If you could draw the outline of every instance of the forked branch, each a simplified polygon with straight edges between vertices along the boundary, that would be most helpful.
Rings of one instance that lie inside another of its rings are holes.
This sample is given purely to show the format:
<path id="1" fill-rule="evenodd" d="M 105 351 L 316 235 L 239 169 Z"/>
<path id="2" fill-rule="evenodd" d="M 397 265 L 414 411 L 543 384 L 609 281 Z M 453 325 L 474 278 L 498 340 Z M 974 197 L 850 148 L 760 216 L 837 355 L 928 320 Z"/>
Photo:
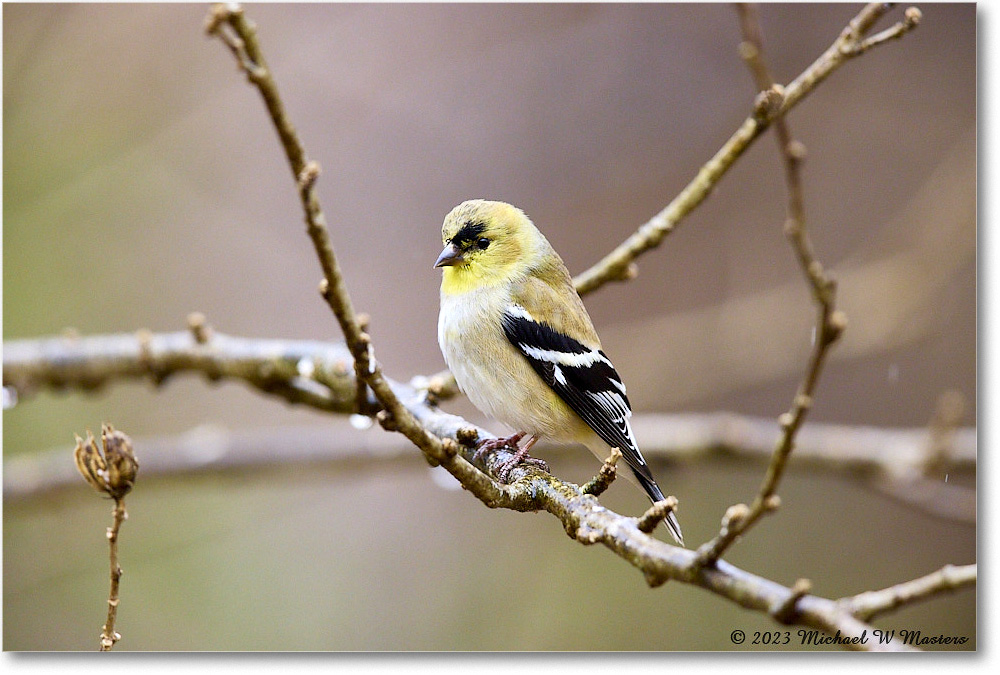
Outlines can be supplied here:
<path id="1" fill-rule="evenodd" d="M 370 339 L 361 331 L 336 260 L 327 227 L 314 190 L 319 166 L 305 159 L 306 154 L 287 121 L 274 82 L 260 52 L 255 30 L 237 6 L 215 6 L 206 25 L 210 34 L 219 35 L 235 55 L 251 82 L 260 90 L 284 146 L 302 198 L 308 230 L 325 275 L 321 291 L 339 321 L 359 373 L 383 408 L 378 416 L 384 427 L 402 432 L 424 452 L 430 462 L 441 464 L 488 506 L 525 510 L 545 509 L 559 517 L 570 536 L 584 543 L 602 543 L 641 569 L 652 586 L 671 578 L 697 584 L 757 610 L 781 613 L 781 618 L 851 635 L 864 631 L 864 624 L 838 610 L 835 602 L 807 595 L 801 585 L 788 590 L 716 560 L 708 567 L 700 555 L 667 545 L 646 535 L 642 530 L 676 502 L 667 500 L 640 519 L 625 518 L 597 506 L 595 497 L 532 468 L 519 469 L 518 479 L 510 485 L 500 485 L 465 461 L 456 438 L 467 442 L 480 434 L 461 424 L 447 433 L 428 428 L 403 405 L 381 373 L 373 355 Z M 676 199 L 614 252 L 575 280 L 582 294 L 611 280 L 625 278 L 634 273 L 633 261 L 644 251 L 656 246 L 681 218 L 701 202 L 737 158 L 772 121 L 782 115 L 846 60 L 862 52 L 863 38 L 878 18 L 889 10 L 885 5 L 869 5 L 857 16 L 829 50 L 786 89 L 773 110 L 757 110 Z M 795 401 L 803 411 L 809 409 L 809 387 Z M 823 326 L 837 331 L 839 323 L 825 315 Z M 809 379 L 818 377 L 820 356 Z M 793 414 L 788 427 L 801 424 Z M 811 277 L 821 282 L 825 278 L 817 273 Z M 829 284 L 818 284 L 824 295 Z M 774 505 L 773 494 L 763 502 Z"/>

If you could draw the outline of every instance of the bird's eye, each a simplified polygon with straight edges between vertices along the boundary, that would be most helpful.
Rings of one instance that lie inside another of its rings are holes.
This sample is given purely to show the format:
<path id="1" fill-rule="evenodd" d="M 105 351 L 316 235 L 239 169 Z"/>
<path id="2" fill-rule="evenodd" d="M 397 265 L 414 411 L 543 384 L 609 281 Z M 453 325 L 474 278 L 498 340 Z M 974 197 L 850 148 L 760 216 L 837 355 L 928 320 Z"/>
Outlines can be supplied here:
<path id="1" fill-rule="evenodd" d="M 481 238 L 477 241 L 477 245 L 479 249 L 484 250 L 490 245 L 491 241 L 487 238 Z"/>

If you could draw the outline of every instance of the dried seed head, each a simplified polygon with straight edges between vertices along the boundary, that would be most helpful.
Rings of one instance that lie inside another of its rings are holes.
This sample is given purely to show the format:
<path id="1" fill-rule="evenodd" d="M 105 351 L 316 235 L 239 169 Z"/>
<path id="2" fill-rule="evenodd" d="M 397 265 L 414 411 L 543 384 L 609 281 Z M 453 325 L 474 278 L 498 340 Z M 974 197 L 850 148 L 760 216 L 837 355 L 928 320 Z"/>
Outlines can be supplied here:
<path id="1" fill-rule="evenodd" d="M 139 466 L 134 454 L 131 439 L 124 433 L 116 430 L 109 424 L 104 424 L 102 430 L 102 440 L 106 462 L 108 467 L 108 482 L 112 492 L 112 496 L 119 497 L 123 496 L 131 490 L 134 484 Z"/>
<path id="2" fill-rule="evenodd" d="M 74 459 L 78 470 L 82 477 L 96 489 L 100 491 L 105 491 L 107 470 L 105 461 L 98 448 L 92 434 L 88 429 L 86 442 L 76 434 L 76 446 L 74 453 Z"/>
<path id="3" fill-rule="evenodd" d="M 130 491 L 134 484 L 139 466 L 133 451 L 131 439 L 125 434 L 106 424 L 102 429 L 102 438 L 103 452 L 99 449 L 92 433 L 88 429 L 86 442 L 76 435 L 77 444 L 74 453 L 75 462 L 78 470 L 85 480 L 98 491 L 103 492 L 116 499 L 120 499 Z"/>

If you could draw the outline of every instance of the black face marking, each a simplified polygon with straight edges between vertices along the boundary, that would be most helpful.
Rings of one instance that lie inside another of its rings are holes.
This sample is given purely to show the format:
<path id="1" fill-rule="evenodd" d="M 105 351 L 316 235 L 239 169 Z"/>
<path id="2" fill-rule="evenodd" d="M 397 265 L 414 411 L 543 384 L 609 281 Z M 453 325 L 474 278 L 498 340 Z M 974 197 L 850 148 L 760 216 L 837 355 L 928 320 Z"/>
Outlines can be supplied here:
<path id="1" fill-rule="evenodd" d="M 452 242 L 461 250 L 469 248 L 475 244 L 480 238 L 487 228 L 486 223 L 470 220 L 465 223 L 452 238 Z M 486 248 L 481 246 L 480 248 Z"/>

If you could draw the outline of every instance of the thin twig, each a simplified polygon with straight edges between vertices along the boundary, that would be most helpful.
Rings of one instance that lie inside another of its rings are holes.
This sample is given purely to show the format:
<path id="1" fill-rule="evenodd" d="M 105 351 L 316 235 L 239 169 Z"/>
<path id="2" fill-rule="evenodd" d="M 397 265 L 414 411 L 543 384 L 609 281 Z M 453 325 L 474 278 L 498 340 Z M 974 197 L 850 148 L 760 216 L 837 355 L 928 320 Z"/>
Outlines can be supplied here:
<path id="1" fill-rule="evenodd" d="M 109 543 L 110 573 L 110 585 L 107 620 L 102 628 L 100 647 L 100 651 L 110 651 L 116 642 L 121 639 L 121 635 L 115 631 L 115 624 L 119 602 L 119 584 L 122 572 L 118 559 L 118 549 L 117 544 L 120 527 L 127 517 L 123 498 L 118 498 L 112 511 L 113 525 L 107 529 L 107 536 Z"/>
<path id="2" fill-rule="evenodd" d="M 954 434 L 960 423 L 965 411 L 965 398 L 960 392 L 953 390 L 946 390 L 939 396 L 933 415 L 928 426 L 929 437 L 922 466 L 922 470 L 925 476 L 931 477 L 942 472 L 948 463 L 948 457 L 952 451 Z"/>
<path id="3" fill-rule="evenodd" d="M 849 613 L 861 620 L 868 621 L 876 616 L 916 602 L 932 598 L 947 592 L 951 592 L 976 585 L 977 579 L 977 564 L 971 564 L 962 566 L 948 565 L 930 574 L 877 591 L 869 591 L 847 598 L 843 598 L 840 602 Z"/>
<path id="4" fill-rule="evenodd" d="M 707 198 L 731 167 L 775 119 L 779 120 L 847 61 L 889 40 L 901 38 L 919 24 L 921 16 L 920 10 L 913 6 L 906 10 L 904 21 L 868 39 L 863 38 L 876 21 L 892 9 L 891 3 L 869 3 L 857 14 L 829 48 L 787 86 L 780 88 L 780 101 L 763 115 L 756 108 L 711 159 L 700 168 L 694 177 L 672 201 L 602 259 L 573 279 L 577 290 L 582 297 L 612 281 L 626 281 L 636 277 L 638 272 L 636 261 L 641 255 L 659 246 L 663 239 L 673 231 L 681 221 Z M 443 371 L 430 378 L 431 392 L 445 398 L 458 394 L 457 384 L 449 371 Z M 791 152 L 799 152 L 793 145 Z"/>
<path id="5" fill-rule="evenodd" d="M 443 440 L 428 431 L 407 409 L 394 392 L 375 358 L 370 337 L 362 331 L 336 257 L 324 214 L 315 190 L 320 168 L 316 162 L 306 159 L 307 154 L 286 114 L 277 86 L 265 61 L 257 39 L 256 28 L 245 16 L 241 7 L 232 5 L 214 5 L 206 22 L 206 31 L 211 35 L 221 36 L 228 46 L 232 42 L 224 37 L 226 25 L 235 35 L 242 49 L 232 49 L 250 81 L 260 92 L 280 139 L 297 185 L 305 214 L 307 229 L 324 274 L 319 290 L 337 319 L 355 363 L 355 367 L 383 409 L 377 417 L 384 427 L 402 433 L 421 450 L 432 464 L 443 466 L 483 501 L 495 504 L 507 503 L 503 489 L 459 454 L 457 443 L 450 439 Z"/>
<path id="6" fill-rule="evenodd" d="M 780 152 L 784 162 L 787 191 L 787 217 L 784 229 L 791 243 L 817 306 L 817 316 L 814 341 L 804 378 L 789 410 L 778 418 L 782 430 L 762 484 L 745 517 L 731 527 L 723 528 L 717 536 L 699 548 L 699 559 L 707 565 L 717 560 L 734 541 L 756 523 L 760 517 L 773 510 L 769 500 L 775 495 L 789 457 L 795 446 L 795 437 L 812 406 L 814 393 L 829 349 L 839 339 L 846 325 L 846 317 L 835 308 L 835 282 L 824 272 L 823 267 L 815 255 L 807 232 L 801 174 L 801 164 L 806 152 L 802 144 L 794 140 L 784 115 L 781 111 L 773 121 Z M 743 39 L 740 50 L 760 89 L 785 97 L 785 91 L 775 85 L 764 59 L 760 27 L 755 8 L 743 3 L 737 5 Z"/>
<path id="7" fill-rule="evenodd" d="M 365 373 L 361 366 L 355 361 L 355 385 L 356 389 L 355 402 L 355 413 L 361 415 L 369 415 L 376 412 L 370 404 L 369 397 L 369 390 L 365 378 Z M 362 314 L 358 316 L 358 322 L 361 333 L 362 340 L 370 343 L 370 337 L 368 333 L 370 319 L 367 314 Z"/>
<path id="8" fill-rule="evenodd" d="M 677 499 L 673 496 L 668 496 L 666 499 L 655 502 L 651 506 L 637 521 L 636 526 L 640 531 L 649 534 L 654 531 L 659 524 L 666 519 L 668 515 L 676 509 L 677 505 Z"/>
<path id="9" fill-rule="evenodd" d="M 915 28 L 922 18 L 922 14 L 917 7 L 908 7 L 905 11 L 903 20 L 884 30 L 872 36 L 845 46 L 852 56 L 862 53 L 872 48 L 889 41 L 902 38 L 908 32 Z"/>
<path id="10" fill-rule="evenodd" d="M 114 499 L 115 505 L 112 511 L 113 523 L 105 532 L 109 542 L 110 582 L 107 617 L 100 636 L 100 651 L 109 651 L 122 636 L 114 630 L 119 602 L 119 584 L 122 573 L 119 563 L 117 542 L 122 523 L 127 519 L 124 497 L 133 489 L 139 466 L 134 453 L 131 439 L 124 433 L 116 430 L 109 424 L 104 424 L 101 437 L 102 445 L 99 449 L 93 436 L 88 430 L 86 442 L 77 435 L 73 459 L 79 474 L 96 490 Z"/>
<path id="11" fill-rule="evenodd" d="M 715 155 L 701 167 L 690 183 L 663 209 L 605 257 L 574 279 L 577 289 L 581 295 L 594 291 L 608 282 L 626 279 L 634 275 L 634 268 L 630 267 L 639 256 L 660 244 L 664 238 L 674 230 L 678 223 L 706 198 L 729 169 L 757 137 L 768 128 L 773 119 L 784 115 L 810 93 L 825 79 L 847 61 L 863 53 L 869 48 L 885 43 L 884 39 L 860 49 L 864 36 L 878 19 L 891 10 L 892 6 L 885 3 L 871 3 L 861 10 L 827 50 L 794 80 L 783 88 L 783 99 L 774 117 L 750 115 Z M 919 23 L 919 12 L 907 9 L 910 18 L 905 28 L 891 37 L 900 37 Z"/>
<path id="12" fill-rule="evenodd" d="M 615 480 L 617 473 L 617 464 L 623 455 L 618 448 L 612 448 L 610 456 L 606 459 L 598 473 L 593 479 L 581 487 L 581 493 L 599 496 L 610 487 L 611 483 Z"/>

